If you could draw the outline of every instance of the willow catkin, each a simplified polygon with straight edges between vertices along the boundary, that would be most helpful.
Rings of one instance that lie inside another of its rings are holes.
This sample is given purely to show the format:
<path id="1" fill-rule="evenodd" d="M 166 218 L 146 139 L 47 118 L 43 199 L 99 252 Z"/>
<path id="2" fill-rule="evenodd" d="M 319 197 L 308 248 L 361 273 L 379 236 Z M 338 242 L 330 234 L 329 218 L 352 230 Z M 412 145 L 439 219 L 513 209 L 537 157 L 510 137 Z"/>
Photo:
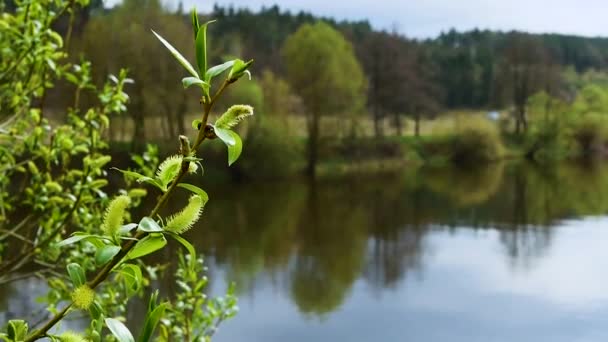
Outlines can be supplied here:
<path id="1" fill-rule="evenodd" d="M 93 302 L 95 297 L 95 293 L 93 289 L 91 289 L 88 285 L 84 284 L 79 286 L 73 291 L 71 296 L 72 298 L 73 305 L 78 308 L 83 310 L 87 310 L 91 306 Z"/>
<path id="2" fill-rule="evenodd" d="M 198 220 L 202 212 L 204 206 L 204 202 L 202 198 L 197 195 L 191 196 L 187 205 L 183 210 L 175 214 L 168 219 L 164 230 L 178 234 L 182 234 L 193 226 Z"/>
<path id="3" fill-rule="evenodd" d="M 108 236 L 115 236 L 119 230 L 122 225 L 125 212 L 127 208 L 131 203 L 131 199 L 126 195 L 121 195 L 113 199 L 109 205 L 105 215 L 102 227 L 103 232 Z"/>
<path id="4" fill-rule="evenodd" d="M 183 157 L 179 155 L 172 155 L 163 161 L 158 168 L 156 173 L 157 177 L 161 180 L 166 184 L 170 182 L 176 177 L 180 170 Z M 190 162 L 188 172 L 190 173 L 194 173 L 197 171 L 198 167 L 196 163 Z"/>
<path id="5" fill-rule="evenodd" d="M 232 105 L 215 123 L 215 127 L 223 129 L 229 129 L 238 124 L 242 120 L 249 116 L 253 115 L 253 107 L 248 105 Z"/>
<path id="6" fill-rule="evenodd" d="M 83 336 L 82 335 L 72 331 L 67 331 L 62 333 L 62 334 L 58 336 L 60 342 L 87 342 L 88 340 Z"/>

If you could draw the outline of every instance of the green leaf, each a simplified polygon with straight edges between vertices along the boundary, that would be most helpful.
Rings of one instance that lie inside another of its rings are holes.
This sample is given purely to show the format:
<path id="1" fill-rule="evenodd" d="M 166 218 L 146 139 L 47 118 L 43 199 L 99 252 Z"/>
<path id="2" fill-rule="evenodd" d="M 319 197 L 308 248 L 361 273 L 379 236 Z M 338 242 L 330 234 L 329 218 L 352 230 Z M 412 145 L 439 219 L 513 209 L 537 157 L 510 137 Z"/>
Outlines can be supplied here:
<path id="1" fill-rule="evenodd" d="M 206 43 L 207 37 L 207 26 L 214 21 L 209 21 L 204 24 L 199 26 L 198 31 L 196 35 L 196 43 L 195 45 L 197 62 L 200 74 L 205 75 L 207 68 L 207 48 Z"/>
<path id="2" fill-rule="evenodd" d="M 183 158 L 184 161 L 194 162 L 198 162 L 203 160 L 204 159 L 191 155 L 190 156 L 184 157 Z"/>
<path id="3" fill-rule="evenodd" d="M 227 146 L 228 150 L 228 162 L 229 166 L 233 164 L 239 157 L 242 151 L 242 141 L 240 137 L 237 133 L 233 131 L 228 129 L 224 129 L 215 127 L 214 131 L 215 131 L 217 137 L 221 139 Z"/>
<path id="4" fill-rule="evenodd" d="M 233 66 L 235 61 L 231 60 L 219 65 L 217 65 L 209 69 L 205 74 L 205 79 L 208 83 L 209 82 L 215 77 L 219 75 Z"/>
<path id="5" fill-rule="evenodd" d="M 103 314 L 103 309 L 102 309 L 100 304 L 96 301 L 95 300 L 89 308 L 89 312 L 92 318 L 95 320 L 99 319 Z"/>
<path id="6" fill-rule="evenodd" d="M 112 318 L 106 318 L 105 321 L 106 325 L 119 342 L 134 342 L 134 339 L 131 333 L 128 329 L 123 323 L 116 319 Z"/>
<path id="7" fill-rule="evenodd" d="M 226 145 L 231 146 L 235 145 L 236 143 L 233 136 L 229 133 L 232 132 L 228 129 L 226 129 L 215 127 L 214 126 L 214 131 L 217 137 L 221 139 Z"/>
<path id="8" fill-rule="evenodd" d="M 119 235 L 123 235 L 127 234 L 138 226 L 138 224 L 134 223 L 131 223 L 124 225 L 120 228 L 119 233 Z"/>
<path id="9" fill-rule="evenodd" d="M 26 339 L 28 331 L 28 325 L 26 321 L 22 320 L 9 320 L 7 330 L 9 341 L 23 341 Z"/>
<path id="10" fill-rule="evenodd" d="M 77 242 L 92 236 L 93 235 L 87 234 L 77 234 L 79 235 L 74 234 L 74 235 L 68 238 L 63 240 L 56 245 L 57 247 L 61 247 L 67 245 Z"/>
<path id="11" fill-rule="evenodd" d="M 126 176 L 134 179 L 139 182 L 143 182 L 149 179 L 153 179 L 151 178 L 133 171 L 123 170 L 116 168 L 111 168 L 119 171 L 122 173 Z"/>
<path id="12" fill-rule="evenodd" d="M 199 126 L 202 122 L 200 119 L 196 119 L 192 121 L 192 125 L 191 123 L 193 129 L 198 130 L 200 129 Z"/>
<path id="13" fill-rule="evenodd" d="M 154 252 L 162 248 L 166 245 L 167 241 L 162 234 L 151 234 L 139 241 L 133 249 L 127 254 L 127 259 L 135 259 L 146 255 Z"/>
<path id="14" fill-rule="evenodd" d="M 253 64 L 253 60 L 248 60 L 250 61 L 245 62 L 239 59 L 237 59 L 234 64 L 229 74 L 228 79 L 231 81 L 235 81 L 242 77 L 250 66 Z"/>
<path id="15" fill-rule="evenodd" d="M 126 288 L 128 292 L 129 297 L 139 291 L 143 284 L 143 277 L 141 269 L 139 266 L 132 264 L 123 264 L 117 272 L 123 276 Z"/>
<path id="16" fill-rule="evenodd" d="M 76 232 L 70 237 L 58 243 L 56 246 L 59 247 L 75 243 L 84 240 L 91 243 L 96 247 L 99 248 L 105 245 L 104 241 L 111 241 L 111 238 L 104 236 L 88 234 L 81 232 Z"/>
<path id="17" fill-rule="evenodd" d="M 136 181 L 140 183 L 144 182 L 152 185 L 164 192 L 167 191 L 167 187 L 160 182 L 159 180 L 146 176 L 140 174 L 136 172 L 118 169 L 119 168 L 112 168 L 119 171 L 125 175 L 126 176 L 135 179 Z"/>
<path id="18" fill-rule="evenodd" d="M 155 329 L 163 315 L 168 306 L 168 303 L 162 303 L 159 305 L 156 303 L 158 295 L 158 290 L 151 295 L 148 310 L 146 316 L 145 322 L 137 342 L 147 342 L 151 339 Z"/>
<path id="19" fill-rule="evenodd" d="M 200 196 L 203 200 L 203 205 L 207 202 L 209 198 L 207 193 L 202 189 L 194 185 L 193 185 L 186 183 L 179 183 L 178 186 L 191 191 L 192 192 Z"/>
<path id="20" fill-rule="evenodd" d="M 149 217 L 143 217 L 139 223 L 138 228 L 138 230 L 146 232 L 161 232 L 164 230 L 158 224 L 155 220 Z"/>
<path id="21" fill-rule="evenodd" d="M 85 273 L 81 266 L 79 264 L 75 263 L 71 263 L 67 265 L 67 271 L 70 278 L 75 288 L 82 285 L 85 284 L 86 280 Z"/>
<path id="22" fill-rule="evenodd" d="M 152 30 L 153 33 L 160 41 L 170 52 L 183 67 L 193 76 L 197 78 L 200 78 L 198 74 L 191 64 L 168 42 L 162 37 Z"/>
<path id="23" fill-rule="evenodd" d="M 95 258 L 96 264 L 100 266 L 104 265 L 114 257 L 121 249 L 119 246 L 111 245 L 107 245 L 97 250 Z"/>
<path id="24" fill-rule="evenodd" d="M 197 12 L 195 7 L 193 7 L 191 14 L 194 37 L 196 39 L 199 28 L 199 21 Z"/>
<path id="25" fill-rule="evenodd" d="M 193 270 L 196 265 L 196 251 L 192 244 L 190 243 L 185 239 L 177 234 L 170 232 L 166 233 L 185 247 L 189 253 L 191 257 L 190 260 L 190 266 Z"/>
<path id="26" fill-rule="evenodd" d="M 230 133 L 233 137 L 235 141 L 235 145 L 228 145 L 228 162 L 229 166 L 233 164 L 240 156 L 242 151 L 242 141 L 240 137 L 237 133 L 233 131 L 229 131 Z"/>
<path id="27" fill-rule="evenodd" d="M 188 88 L 193 85 L 196 85 L 204 89 L 205 87 L 209 87 L 208 83 L 198 78 L 194 77 L 186 77 L 182 79 L 182 84 L 185 89 Z"/>
<path id="28" fill-rule="evenodd" d="M 106 242 L 113 240 L 109 237 L 105 236 L 94 235 L 90 235 L 92 236 L 89 236 L 84 240 L 94 245 L 96 249 L 97 248 L 100 248 L 106 245 Z"/>
<path id="29" fill-rule="evenodd" d="M 198 68 L 201 75 L 204 75 L 206 71 L 207 58 L 206 43 L 206 26 L 208 25 L 203 25 L 203 27 L 199 27 L 196 37 L 195 42 L 195 48 L 197 63 Z"/>

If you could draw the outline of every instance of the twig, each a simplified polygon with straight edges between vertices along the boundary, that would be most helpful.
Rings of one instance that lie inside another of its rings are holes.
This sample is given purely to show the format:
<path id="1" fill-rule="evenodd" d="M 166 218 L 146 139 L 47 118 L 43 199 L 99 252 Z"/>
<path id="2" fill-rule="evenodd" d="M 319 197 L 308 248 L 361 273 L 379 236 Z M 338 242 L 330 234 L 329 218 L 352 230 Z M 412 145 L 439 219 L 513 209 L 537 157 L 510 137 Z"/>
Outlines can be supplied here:
<path id="1" fill-rule="evenodd" d="M 137 242 L 149 234 L 140 230 L 134 237 L 135 239 L 126 241 L 117 255 L 100 270 L 91 281 L 88 282 L 88 286 L 93 290 L 98 286 L 108 277 L 111 272 L 135 246 Z M 32 342 L 46 336 L 47 332 L 65 317 L 74 303 L 70 302 L 41 328 L 34 331 L 26 338 L 24 342 Z M 182 166 L 177 176 L 167 191 L 161 197 L 154 208 L 147 217 L 155 217 L 177 187 L 182 178 L 187 174 L 189 162 L 185 158 L 182 162 Z M 205 136 L 203 132 L 208 120 L 209 113 L 217 99 L 229 84 L 228 82 L 224 82 L 218 90 L 211 101 L 204 106 L 204 110 L 202 124 L 198 134 L 197 140 L 192 151 L 196 151 L 201 144 L 205 140 Z"/>
<path id="2" fill-rule="evenodd" d="M 0 241 L 2 241 L 8 237 L 10 235 L 16 234 L 16 232 L 22 228 L 32 217 L 33 215 L 31 214 L 27 216 L 12 229 L 8 230 L 0 228 L 0 231 L 4 231 L 5 233 L 4 234 L 0 236 Z"/>
<path id="3" fill-rule="evenodd" d="M 5 234 L 1 237 L 11 236 L 18 239 L 27 244 L 32 244 L 34 243 L 30 240 L 19 234 L 12 231 L 13 230 L 8 230 L 0 228 L 0 232 L 4 233 Z"/>

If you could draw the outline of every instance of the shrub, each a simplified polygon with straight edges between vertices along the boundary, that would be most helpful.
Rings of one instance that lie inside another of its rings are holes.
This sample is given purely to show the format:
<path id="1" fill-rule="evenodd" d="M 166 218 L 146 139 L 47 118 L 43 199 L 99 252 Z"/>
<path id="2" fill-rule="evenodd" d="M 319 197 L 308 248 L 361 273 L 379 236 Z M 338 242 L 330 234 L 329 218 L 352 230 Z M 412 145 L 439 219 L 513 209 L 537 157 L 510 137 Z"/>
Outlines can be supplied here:
<path id="1" fill-rule="evenodd" d="M 448 198 L 459 207 L 468 207 L 484 203 L 498 192 L 503 180 L 504 170 L 505 164 L 500 162 L 473 168 L 447 167 L 424 167 L 421 173 L 423 183 L 431 190 Z"/>
<path id="2" fill-rule="evenodd" d="M 579 115 L 572 117 L 560 121 L 552 120 L 535 124 L 527 135 L 524 148 L 527 156 L 536 160 L 554 160 L 574 156 L 587 156 L 600 154 L 604 153 L 605 146 L 608 141 L 608 119 L 600 114 L 590 113 L 583 115 Z"/>
<path id="3" fill-rule="evenodd" d="M 245 154 L 237 167 L 240 173 L 249 178 L 281 178 L 293 173 L 293 172 L 304 164 L 303 153 L 302 147 L 297 138 L 287 132 L 283 125 L 273 118 L 266 117 L 250 127 L 249 132 L 245 139 L 247 143 L 247 153 Z"/>
<path id="4" fill-rule="evenodd" d="M 469 119 L 462 121 L 453 138 L 451 148 L 452 149 L 451 160 L 455 162 L 464 162 L 491 161 L 499 159 L 504 153 L 504 146 L 501 139 L 499 131 L 495 124 L 484 118 L 471 117 Z"/>
<path id="5" fill-rule="evenodd" d="M 571 142 L 568 136 L 569 125 L 567 121 L 562 122 L 555 120 L 548 120 L 535 123 L 527 134 L 524 139 L 523 148 L 525 156 L 538 161 L 557 160 L 564 158 L 571 154 Z"/>
<path id="6" fill-rule="evenodd" d="M 451 145 L 452 135 L 441 134 L 439 135 L 435 135 L 431 137 L 420 137 L 418 141 L 413 144 L 414 148 L 419 156 L 424 162 L 434 164 L 443 164 L 449 162 Z"/>
<path id="7" fill-rule="evenodd" d="M 590 114 L 582 116 L 572 124 L 571 133 L 570 135 L 574 143 L 577 152 L 583 155 L 588 155 L 594 153 L 602 153 L 608 140 L 608 119 L 604 115 L 594 114 Z"/>
<path id="8" fill-rule="evenodd" d="M 500 136 L 498 128 L 495 124 L 484 118 L 475 116 L 471 116 L 464 119 L 460 119 L 454 132 L 445 132 L 421 142 L 421 156 L 427 160 L 436 159 L 446 160 L 456 163 L 488 162 L 500 159 L 504 154 L 504 146 Z"/>

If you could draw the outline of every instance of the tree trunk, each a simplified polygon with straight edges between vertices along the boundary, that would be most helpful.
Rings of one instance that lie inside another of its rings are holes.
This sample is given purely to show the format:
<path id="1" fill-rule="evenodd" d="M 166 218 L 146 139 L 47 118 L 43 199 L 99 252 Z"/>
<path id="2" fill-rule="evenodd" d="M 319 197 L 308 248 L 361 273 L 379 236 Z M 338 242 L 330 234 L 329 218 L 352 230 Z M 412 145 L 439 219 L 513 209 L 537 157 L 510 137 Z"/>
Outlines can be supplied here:
<path id="1" fill-rule="evenodd" d="M 402 126 L 401 115 L 397 113 L 395 113 L 394 121 L 396 130 L 397 137 L 402 135 Z"/>
<path id="2" fill-rule="evenodd" d="M 145 113 L 143 99 L 143 92 L 141 88 L 137 89 L 138 101 L 134 101 L 133 105 L 130 109 L 129 112 L 134 125 L 133 136 L 131 137 L 131 141 L 132 151 L 137 152 L 142 151 L 146 141 L 145 138 Z"/>
<path id="3" fill-rule="evenodd" d="M 525 108 L 520 107 L 516 109 L 516 126 L 515 133 L 519 135 L 519 134 L 524 133 L 527 131 L 527 122 L 525 112 Z"/>
<path id="4" fill-rule="evenodd" d="M 312 178 L 315 178 L 316 172 L 316 166 L 318 159 L 318 149 L 319 129 L 319 125 L 320 115 L 317 113 L 313 113 L 310 121 L 308 127 L 308 145 L 307 152 L 308 156 L 306 174 Z"/>
<path id="5" fill-rule="evenodd" d="M 186 132 L 186 128 L 185 117 L 187 109 L 187 98 L 183 97 L 182 96 L 182 100 L 179 105 L 176 114 L 175 118 L 177 122 L 176 121 L 176 126 L 178 131 L 178 135 L 187 133 Z"/>
<path id="6" fill-rule="evenodd" d="M 132 150 L 137 152 L 141 151 L 142 146 L 144 146 L 146 141 L 145 138 L 145 122 L 143 113 L 141 112 L 132 115 L 134 126 L 134 130 L 132 140 Z"/>
<path id="7" fill-rule="evenodd" d="M 381 116 L 378 110 L 374 111 L 373 119 L 374 121 L 374 127 L 375 137 L 378 138 L 382 136 L 383 134 L 381 126 Z"/>
<path id="8" fill-rule="evenodd" d="M 171 139 L 173 137 L 175 137 L 174 119 L 174 115 L 172 115 L 170 111 L 169 112 L 165 112 L 164 114 L 166 121 L 165 130 L 163 140 L 167 141 Z M 162 123 L 162 118 L 161 121 Z"/>

